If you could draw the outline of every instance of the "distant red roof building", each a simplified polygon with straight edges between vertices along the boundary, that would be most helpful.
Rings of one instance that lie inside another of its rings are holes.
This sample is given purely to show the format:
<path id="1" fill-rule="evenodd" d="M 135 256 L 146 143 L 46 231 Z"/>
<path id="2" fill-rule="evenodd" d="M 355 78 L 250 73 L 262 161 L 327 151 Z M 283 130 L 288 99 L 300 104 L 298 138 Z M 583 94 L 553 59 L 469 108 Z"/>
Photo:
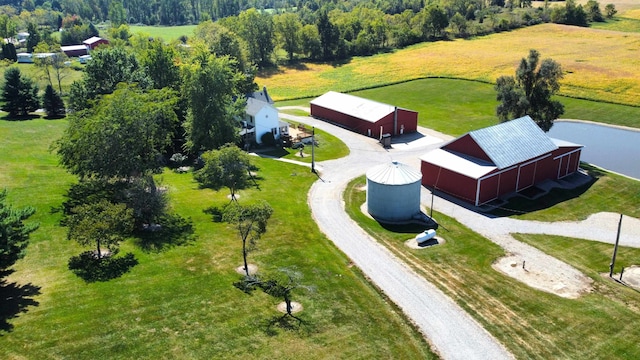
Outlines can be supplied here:
<path id="1" fill-rule="evenodd" d="M 85 45 L 70 45 L 68 46 L 61 46 L 60 48 L 63 53 L 69 57 L 77 57 L 88 54 L 88 47 Z"/>
<path id="2" fill-rule="evenodd" d="M 98 46 L 102 44 L 109 44 L 109 41 L 103 38 L 94 36 L 84 41 L 83 40 L 83 44 L 89 48 L 91 50 L 95 49 Z"/>

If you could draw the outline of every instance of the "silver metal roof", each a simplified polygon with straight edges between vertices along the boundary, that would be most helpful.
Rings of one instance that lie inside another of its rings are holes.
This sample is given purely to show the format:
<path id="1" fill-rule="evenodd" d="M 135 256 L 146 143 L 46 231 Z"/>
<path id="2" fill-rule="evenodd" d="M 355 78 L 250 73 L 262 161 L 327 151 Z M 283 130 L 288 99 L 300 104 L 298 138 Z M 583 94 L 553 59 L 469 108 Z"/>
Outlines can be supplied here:
<path id="1" fill-rule="evenodd" d="M 348 115 L 355 117 L 374 123 L 382 118 L 395 111 L 394 106 L 347 94 L 330 91 L 314 99 L 309 103 L 326 108 Z"/>
<path id="2" fill-rule="evenodd" d="M 419 158 L 427 162 L 474 179 L 478 179 L 497 169 L 495 165 L 483 160 L 464 155 L 459 153 L 438 148 L 428 152 Z"/>
<path id="3" fill-rule="evenodd" d="M 418 171 L 405 164 L 394 161 L 394 162 L 379 165 L 367 171 L 366 175 L 367 179 L 376 183 L 388 185 L 401 185 L 412 184 L 421 181 L 423 175 Z"/>
<path id="4" fill-rule="evenodd" d="M 469 134 L 499 169 L 502 169 L 545 154 L 558 148 L 555 144 L 528 115 L 523 117 L 485 128 L 469 132 Z"/>

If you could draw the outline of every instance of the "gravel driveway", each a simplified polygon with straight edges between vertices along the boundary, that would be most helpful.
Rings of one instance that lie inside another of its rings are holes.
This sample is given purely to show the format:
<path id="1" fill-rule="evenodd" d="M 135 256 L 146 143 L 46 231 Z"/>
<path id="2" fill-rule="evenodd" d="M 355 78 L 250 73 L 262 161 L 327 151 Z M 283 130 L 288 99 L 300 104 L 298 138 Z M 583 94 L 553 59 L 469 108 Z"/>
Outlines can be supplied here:
<path id="1" fill-rule="evenodd" d="M 444 359 L 510 359 L 514 357 L 470 316 L 438 289 L 418 275 L 354 223 L 345 212 L 342 196 L 348 182 L 354 178 L 363 174 L 372 166 L 398 159 L 396 154 L 382 148 L 375 139 L 368 138 L 311 118 L 279 114 L 282 118 L 305 123 L 326 131 L 339 138 L 349 146 L 351 153 L 345 158 L 323 162 L 317 166 L 321 174 L 321 180 L 314 183 L 309 193 L 308 199 L 313 216 L 319 227 L 336 245 L 343 252 L 408 316 L 425 335 L 432 345 L 433 349 Z M 413 150 L 422 152 L 427 148 L 437 146 L 441 139 L 427 137 L 422 139 L 423 144 Z M 409 149 L 404 155 L 412 153 Z"/>
<path id="2" fill-rule="evenodd" d="M 417 129 L 422 136 L 405 136 L 406 143 L 396 141 L 391 149 L 383 149 L 376 140 L 309 117 L 301 117 L 280 113 L 282 118 L 314 126 L 340 138 L 352 150 L 348 157 L 316 164 L 322 179 L 312 186 L 308 198 L 312 213 L 320 229 L 381 289 L 387 294 L 424 333 L 438 353 L 445 359 L 497 359 L 512 358 L 511 354 L 462 309 L 431 284 L 423 279 L 355 224 L 344 211 L 342 196 L 348 182 L 374 166 L 392 161 L 399 161 L 420 170 L 419 156 L 453 138 L 426 128 Z M 498 270 L 535 288 L 569 298 L 575 298 L 590 290 L 591 279 L 567 264 L 513 238 L 510 233 L 552 234 L 611 243 L 615 241 L 619 215 L 608 213 L 595 214 L 581 222 L 559 222 L 551 223 L 504 218 L 493 218 L 477 212 L 451 198 L 436 196 L 434 206 L 436 210 L 454 218 L 502 247 L 509 255 L 493 265 Z M 620 244 L 640 248 L 640 219 L 625 217 Z M 422 187 L 421 204 L 430 206 L 431 192 Z M 526 262 L 527 272 L 520 266 Z"/>

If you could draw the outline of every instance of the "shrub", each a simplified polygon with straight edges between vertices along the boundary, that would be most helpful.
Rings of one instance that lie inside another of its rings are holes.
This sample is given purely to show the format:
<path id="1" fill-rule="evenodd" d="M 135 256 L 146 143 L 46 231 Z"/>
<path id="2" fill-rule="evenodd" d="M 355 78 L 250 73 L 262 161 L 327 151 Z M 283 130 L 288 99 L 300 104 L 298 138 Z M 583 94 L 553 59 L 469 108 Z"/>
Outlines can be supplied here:
<path id="1" fill-rule="evenodd" d="M 266 132 L 268 133 L 264 133 L 261 137 L 261 141 L 263 145 L 267 146 L 271 146 L 275 145 L 275 140 L 274 135 L 270 132 Z"/>

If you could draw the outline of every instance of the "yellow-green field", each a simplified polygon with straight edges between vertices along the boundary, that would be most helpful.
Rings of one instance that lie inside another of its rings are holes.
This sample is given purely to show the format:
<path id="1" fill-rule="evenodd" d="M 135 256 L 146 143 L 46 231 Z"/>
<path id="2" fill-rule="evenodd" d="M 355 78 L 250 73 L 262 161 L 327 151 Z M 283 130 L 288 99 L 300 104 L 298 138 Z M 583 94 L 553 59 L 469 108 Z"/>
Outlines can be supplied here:
<path id="1" fill-rule="evenodd" d="M 533 48 L 539 51 L 543 58 L 552 58 L 561 64 L 565 72 L 565 77 L 562 82 L 561 94 L 569 96 L 640 106 L 640 33 L 628 33 L 552 24 L 543 24 L 469 40 L 440 41 L 420 44 L 390 53 L 354 59 L 344 65 L 318 64 L 305 63 L 292 68 L 282 67 L 277 71 L 261 75 L 257 80 L 260 86 L 266 85 L 276 100 L 318 95 L 330 90 L 345 91 L 425 77 L 451 77 L 493 82 L 501 75 L 513 75 L 519 62 Z"/>

